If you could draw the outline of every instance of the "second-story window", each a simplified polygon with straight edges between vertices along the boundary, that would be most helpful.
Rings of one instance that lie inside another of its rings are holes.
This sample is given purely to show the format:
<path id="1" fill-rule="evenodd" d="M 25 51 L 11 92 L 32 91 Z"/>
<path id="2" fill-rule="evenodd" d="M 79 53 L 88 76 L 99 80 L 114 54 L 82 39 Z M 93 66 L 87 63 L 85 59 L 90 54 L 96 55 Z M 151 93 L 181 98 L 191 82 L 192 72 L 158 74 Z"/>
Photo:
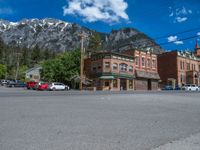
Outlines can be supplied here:
<path id="1" fill-rule="evenodd" d="M 110 68 L 110 62 L 105 62 L 105 68 Z"/>
<path id="2" fill-rule="evenodd" d="M 156 60 L 152 60 L 152 68 L 156 68 Z"/>
<path id="3" fill-rule="evenodd" d="M 119 64 L 115 63 L 113 65 L 113 70 L 118 70 L 118 65 Z"/>
<path id="4" fill-rule="evenodd" d="M 151 67 L 151 63 L 150 59 L 147 59 L 147 67 L 150 68 Z"/>
<path id="5" fill-rule="evenodd" d="M 123 63 L 121 64 L 120 65 L 120 71 L 127 71 L 127 69 L 128 65 L 124 63 Z"/>
<path id="6" fill-rule="evenodd" d="M 183 69 L 182 65 L 182 61 L 180 61 L 180 69 L 182 70 Z"/>
<path id="7" fill-rule="evenodd" d="M 139 66 L 140 64 L 139 57 L 137 55 L 135 58 L 136 64 L 136 66 Z"/>
<path id="8" fill-rule="evenodd" d="M 187 63 L 187 70 L 190 70 L 190 63 Z"/>
<path id="9" fill-rule="evenodd" d="M 133 72 L 133 66 L 129 66 L 129 72 Z"/>
<path id="10" fill-rule="evenodd" d="M 145 67 L 145 59 L 146 58 L 142 57 L 142 66 Z"/>

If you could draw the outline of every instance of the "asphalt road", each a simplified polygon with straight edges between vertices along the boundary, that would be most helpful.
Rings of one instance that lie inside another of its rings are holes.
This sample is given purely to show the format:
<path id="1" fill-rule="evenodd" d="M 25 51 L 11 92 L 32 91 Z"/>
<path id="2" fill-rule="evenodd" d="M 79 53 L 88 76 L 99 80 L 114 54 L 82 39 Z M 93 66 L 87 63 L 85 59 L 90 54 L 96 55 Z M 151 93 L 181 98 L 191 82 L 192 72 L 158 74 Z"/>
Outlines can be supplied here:
<path id="1" fill-rule="evenodd" d="M 181 145 L 188 150 L 188 142 L 189 144 L 189 150 L 197 148 L 200 149 L 200 92 L 123 92 L 97 92 L 57 91 L 53 92 L 45 91 L 29 91 L 22 89 L 9 89 L 0 87 L 0 150 L 168 150 L 181 149 Z"/>

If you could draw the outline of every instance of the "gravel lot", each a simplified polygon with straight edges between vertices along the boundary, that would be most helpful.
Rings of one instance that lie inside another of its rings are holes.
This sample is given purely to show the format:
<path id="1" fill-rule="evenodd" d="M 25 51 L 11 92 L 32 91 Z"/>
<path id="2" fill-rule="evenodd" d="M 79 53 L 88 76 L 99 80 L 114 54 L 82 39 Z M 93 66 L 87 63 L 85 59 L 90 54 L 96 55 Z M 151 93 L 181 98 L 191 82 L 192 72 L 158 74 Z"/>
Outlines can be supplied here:
<path id="1" fill-rule="evenodd" d="M 188 150 L 188 145 L 190 150 L 197 148 L 200 149 L 200 92 L 189 93 L 181 92 L 125 92 L 121 93 L 99 92 L 94 93 L 90 92 L 66 91 L 58 92 L 29 91 L 22 89 L 7 89 L 0 86 L 0 150 L 177 150 Z"/>

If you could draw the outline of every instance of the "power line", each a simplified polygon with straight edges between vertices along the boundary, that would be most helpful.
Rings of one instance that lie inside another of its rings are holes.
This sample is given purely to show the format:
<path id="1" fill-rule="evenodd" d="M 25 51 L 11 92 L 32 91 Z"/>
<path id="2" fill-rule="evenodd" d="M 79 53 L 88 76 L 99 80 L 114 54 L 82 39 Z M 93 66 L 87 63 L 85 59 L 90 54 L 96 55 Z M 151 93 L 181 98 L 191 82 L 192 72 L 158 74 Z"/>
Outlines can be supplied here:
<path id="1" fill-rule="evenodd" d="M 200 30 L 200 27 L 196 27 L 198 28 L 195 28 L 183 31 L 174 33 L 173 34 L 169 34 L 164 36 L 156 37 L 158 38 L 152 38 L 155 40 L 166 38 L 173 35 L 177 35 L 190 32 L 198 30 Z"/>
<path id="2" fill-rule="evenodd" d="M 166 45 L 171 44 L 177 41 L 170 41 L 170 42 L 161 43 L 157 45 L 153 44 L 142 47 L 139 48 L 143 49 L 152 47 L 153 48 L 154 47 Z M 196 36 L 186 37 L 188 38 L 179 39 L 178 41 L 185 41 L 191 39 L 192 39 L 200 37 L 197 35 Z"/>

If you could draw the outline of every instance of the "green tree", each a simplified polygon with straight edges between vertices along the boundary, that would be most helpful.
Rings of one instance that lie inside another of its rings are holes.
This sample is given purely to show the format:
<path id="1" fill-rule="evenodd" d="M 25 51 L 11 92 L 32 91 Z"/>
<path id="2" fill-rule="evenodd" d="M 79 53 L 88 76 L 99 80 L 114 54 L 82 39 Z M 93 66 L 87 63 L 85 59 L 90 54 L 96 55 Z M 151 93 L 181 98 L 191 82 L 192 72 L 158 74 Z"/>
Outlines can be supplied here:
<path id="1" fill-rule="evenodd" d="M 31 59 L 33 63 L 34 64 L 38 64 L 42 59 L 42 54 L 41 50 L 37 44 L 36 46 L 32 51 L 31 55 Z"/>
<path id="2" fill-rule="evenodd" d="M 1 64 L 0 65 L 0 79 L 2 79 L 6 77 L 6 75 L 7 69 L 5 65 Z"/>
<path id="3" fill-rule="evenodd" d="M 25 73 L 28 68 L 26 65 L 21 65 L 19 68 L 18 80 L 19 79 L 23 81 L 25 80 Z"/>
<path id="4" fill-rule="evenodd" d="M 78 74 L 79 74 L 80 60 L 80 50 L 76 50 L 74 51 L 66 52 L 66 53 L 58 55 L 55 59 L 51 59 L 43 62 L 42 67 L 42 77 L 43 79 L 51 82 L 54 81 L 59 82 L 63 82 L 65 83 L 71 80 L 72 77 Z"/>
<path id="5" fill-rule="evenodd" d="M 94 32 L 91 36 L 89 42 L 88 49 L 92 52 L 96 52 L 96 51 L 101 49 L 102 48 L 101 43 L 101 37 L 99 33 L 98 32 Z"/>

